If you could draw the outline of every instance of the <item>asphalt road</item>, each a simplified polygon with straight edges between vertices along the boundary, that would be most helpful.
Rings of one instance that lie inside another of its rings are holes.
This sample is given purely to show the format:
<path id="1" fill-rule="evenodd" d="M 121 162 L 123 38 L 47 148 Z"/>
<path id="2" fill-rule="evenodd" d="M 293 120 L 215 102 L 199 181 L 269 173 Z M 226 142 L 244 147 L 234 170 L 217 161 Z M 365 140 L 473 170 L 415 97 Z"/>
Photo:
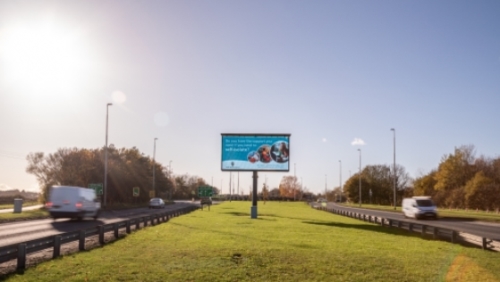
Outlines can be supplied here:
<path id="1" fill-rule="evenodd" d="M 87 219 L 80 221 L 65 219 L 59 219 L 55 220 L 51 219 L 32 220 L 0 224 L 0 247 L 35 239 L 93 227 L 100 225 L 117 222 L 145 215 L 180 209 L 187 206 L 198 205 L 199 207 L 199 202 L 191 203 L 192 202 L 176 202 L 176 204 L 166 206 L 165 209 L 155 209 L 143 208 L 112 211 L 108 211 L 102 212 L 97 220 Z"/>
<path id="2" fill-rule="evenodd" d="M 364 214 L 402 221 L 418 223 L 422 224 L 455 230 L 495 240 L 500 242 L 500 224 L 486 222 L 466 220 L 441 218 L 436 220 L 429 219 L 425 220 L 405 219 L 402 213 L 396 212 L 381 211 L 368 209 L 348 207 L 331 202 L 327 203 L 327 208 L 355 212 L 365 213 Z"/>

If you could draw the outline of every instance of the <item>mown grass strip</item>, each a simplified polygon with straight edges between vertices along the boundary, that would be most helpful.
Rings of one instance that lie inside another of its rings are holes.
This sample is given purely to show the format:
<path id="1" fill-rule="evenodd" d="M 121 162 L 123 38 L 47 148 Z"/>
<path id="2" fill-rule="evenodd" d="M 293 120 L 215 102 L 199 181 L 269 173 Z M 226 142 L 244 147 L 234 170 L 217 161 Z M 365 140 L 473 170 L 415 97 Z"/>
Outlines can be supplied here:
<path id="1" fill-rule="evenodd" d="M 0 209 L 12 209 L 14 208 L 14 204 L 13 203 L 11 204 L 0 204 Z M 27 207 L 41 204 L 35 201 L 31 201 L 33 202 L 23 202 L 23 207 Z"/>
<path id="2" fill-rule="evenodd" d="M 23 213 L 15 213 L 11 212 L 5 213 L 0 213 L 0 223 L 10 222 L 24 220 L 40 219 L 44 218 L 48 218 L 49 216 L 48 212 L 43 208 L 39 209 L 33 210 L 25 210 L 21 212 Z"/>
<path id="3" fill-rule="evenodd" d="M 199 210 L 171 220 L 168 223 L 146 228 L 108 246 L 46 262 L 27 270 L 23 275 L 11 275 L 7 281 L 445 281 L 459 276 L 461 269 L 472 272 L 462 281 L 500 281 L 500 254 L 439 241 L 424 239 L 399 229 L 383 227 L 365 222 L 313 209 L 302 203 L 285 203 L 269 202 L 265 205 L 259 203 L 259 219 L 250 219 L 250 202 L 227 202 L 220 205 L 211 206 L 211 210 Z M 475 266 L 466 268 L 463 263 Z"/>

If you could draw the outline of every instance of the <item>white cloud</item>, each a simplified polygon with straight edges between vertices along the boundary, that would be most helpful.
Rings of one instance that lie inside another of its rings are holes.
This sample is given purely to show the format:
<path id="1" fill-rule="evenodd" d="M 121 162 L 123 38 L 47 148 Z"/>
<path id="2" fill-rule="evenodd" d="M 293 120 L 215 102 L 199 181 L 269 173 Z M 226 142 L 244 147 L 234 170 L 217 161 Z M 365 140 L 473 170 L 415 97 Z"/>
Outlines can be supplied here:
<path id="1" fill-rule="evenodd" d="M 24 190 L 26 191 L 39 193 L 40 192 L 40 188 L 38 184 L 36 183 L 33 184 L 27 189 Z"/>
<path id="2" fill-rule="evenodd" d="M 358 145 L 362 146 L 366 144 L 365 143 L 361 138 L 354 138 L 354 139 L 351 143 L 351 145 L 355 146 Z"/>
<path id="3" fill-rule="evenodd" d="M 13 189 L 13 188 L 3 183 L 0 183 L 0 191 L 14 190 Z"/>
<path id="4" fill-rule="evenodd" d="M 26 192 L 34 192 L 39 193 L 40 191 L 39 185 L 35 183 L 36 184 L 32 184 L 29 188 L 14 188 L 6 184 L 2 183 L 0 183 L 0 191 L 9 191 L 16 190 L 16 189 L 20 191 L 24 190 Z"/>
<path id="5" fill-rule="evenodd" d="M 114 91 L 112 94 L 112 99 L 114 103 L 119 104 L 123 104 L 127 99 L 126 95 L 123 92 L 119 91 Z"/>

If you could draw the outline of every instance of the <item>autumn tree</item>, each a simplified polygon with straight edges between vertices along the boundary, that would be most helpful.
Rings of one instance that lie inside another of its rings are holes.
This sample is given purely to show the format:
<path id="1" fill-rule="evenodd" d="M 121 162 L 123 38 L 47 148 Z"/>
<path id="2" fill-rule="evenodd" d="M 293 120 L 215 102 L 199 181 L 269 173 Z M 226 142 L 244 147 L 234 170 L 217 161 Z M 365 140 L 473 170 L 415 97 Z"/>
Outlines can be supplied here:
<path id="1" fill-rule="evenodd" d="M 494 183 L 494 180 L 486 176 L 484 172 L 480 171 L 469 181 L 467 183 L 465 187 L 465 201 L 468 208 L 477 209 L 475 208 L 484 209 L 494 209 L 499 208 L 500 204 L 499 199 L 500 201 L 499 193 L 500 195 L 500 187 Z"/>
<path id="2" fill-rule="evenodd" d="M 282 197 L 290 199 L 300 199 L 301 197 L 302 191 L 301 191 L 299 183 L 297 182 L 297 178 L 294 176 L 283 176 L 282 180 L 281 180 L 279 188 L 280 194 Z"/>
<path id="3" fill-rule="evenodd" d="M 435 177 L 436 182 L 435 189 L 439 191 L 449 191 L 453 189 L 465 186 L 467 182 L 475 173 L 473 165 L 474 157 L 474 147 L 470 145 L 468 146 L 462 146 L 458 148 L 455 148 L 454 154 L 447 155 L 443 156 Z"/>

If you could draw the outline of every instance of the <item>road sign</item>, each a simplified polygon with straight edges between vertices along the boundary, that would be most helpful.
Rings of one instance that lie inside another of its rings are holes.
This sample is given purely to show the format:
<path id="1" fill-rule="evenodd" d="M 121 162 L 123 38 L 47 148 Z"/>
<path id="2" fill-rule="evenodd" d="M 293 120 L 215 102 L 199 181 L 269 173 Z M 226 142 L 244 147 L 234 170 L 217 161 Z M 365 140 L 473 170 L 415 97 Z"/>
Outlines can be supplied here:
<path id="1" fill-rule="evenodd" d="M 201 197 L 211 197 L 213 195 L 213 191 L 211 186 L 202 186 L 198 187 L 198 196 Z"/>
<path id="2" fill-rule="evenodd" d="M 96 183 L 92 184 L 89 184 L 89 188 L 94 189 L 96 193 L 96 195 L 102 195 L 103 193 L 103 184 L 101 183 Z"/>
<path id="3" fill-rule="evenodd" d="M 140 195 L 140 191 L 139 187 L 133 187 L 133 195 L 134 197 L 138 197 Z"/>
<path id="4" fill-rule="evenodd" d="M 150 190 L 149 193 L 150 198 L 154 198 L 155 196 L 155 191 L 154 190 Z"/>

